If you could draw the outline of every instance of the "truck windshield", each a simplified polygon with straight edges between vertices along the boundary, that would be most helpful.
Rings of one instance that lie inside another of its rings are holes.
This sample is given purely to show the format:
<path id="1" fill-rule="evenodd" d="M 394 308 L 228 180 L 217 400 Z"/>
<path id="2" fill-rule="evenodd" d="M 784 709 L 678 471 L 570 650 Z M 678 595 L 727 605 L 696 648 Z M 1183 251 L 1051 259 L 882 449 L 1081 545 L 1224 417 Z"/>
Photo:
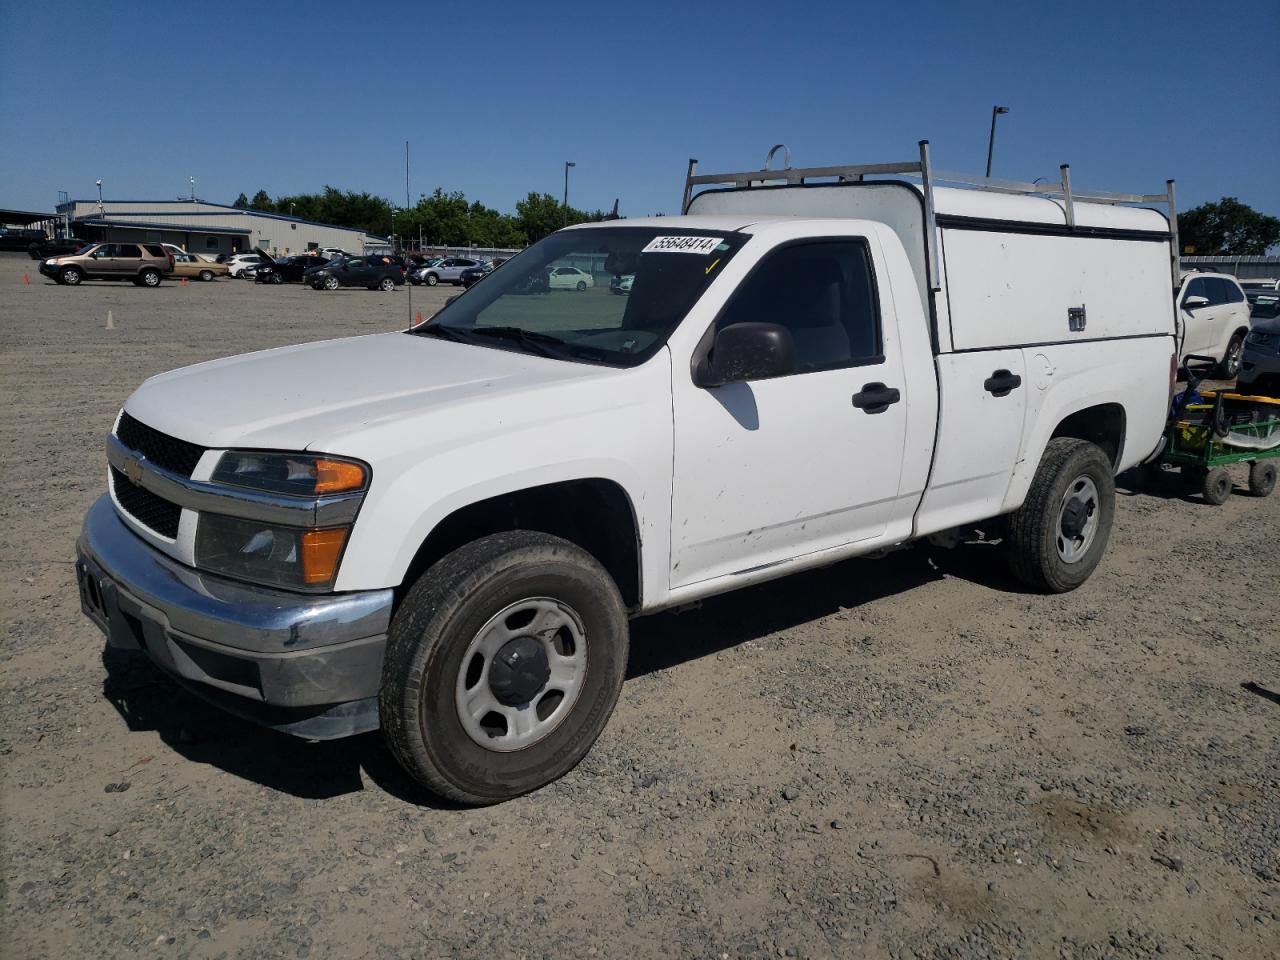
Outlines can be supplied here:
<path id="1" fill-rule="evenodd" d="M 698 298 L 749 238 L 739 233 L 623 226 L 567 230 L 552 234 L 495 269 L 432 318 L 408 331 L 413 335 L 432 336 L 488 347 L 522 351 L 562 359 L 627 367 L 638 365 L 658 351 Z"/>

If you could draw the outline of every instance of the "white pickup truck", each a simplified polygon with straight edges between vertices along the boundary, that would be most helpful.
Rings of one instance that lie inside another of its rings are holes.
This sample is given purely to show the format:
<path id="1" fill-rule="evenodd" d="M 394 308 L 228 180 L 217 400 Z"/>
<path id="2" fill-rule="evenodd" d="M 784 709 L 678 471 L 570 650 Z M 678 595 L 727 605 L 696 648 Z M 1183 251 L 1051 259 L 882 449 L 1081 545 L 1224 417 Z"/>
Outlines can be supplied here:
<path id="1" fill-rule="evenodd" d="M 628 619 L 822 564 L 977 525 L 1003 538 L 1015 573 L 1037 591 L 1071 591 L 1092 573 L 1104 552 L 1115 511 L 1113 475 L 1146 459 L 1161 441 L 1175 353 L 1175 229 L 1162 213 L 1128 204 L 1172 200 L 1168 195 L 1073 195 L 1066 169 L 1060 187 L 975 180 L 967 188 L 939 188 L 923 142 L 919 162 L 698 176 L 691 161 L 682 216 L 614 221 L 565 229 L 530 247 L 420 325 L 403 332 L 300 345 L 198 364 L 149 379 L 127 400 L 106 440 L 110 490 L 89 510 L 77 551 L 82 607 L 115 646 L 139 649 L 188 688 L 232 711 L 305 738 L 331 738 L 381 728 L 396 757 L 421 784 L 461 803 L 488 804 L 531 790 L 572 769 L 600 734 L 620 692 L 628 655 Z M 541 279 L 563 266 L 601 278 L 587 290 L 548 291 Z M 624 297 L 610 292 L 609 275 L 634 278 Z"/>

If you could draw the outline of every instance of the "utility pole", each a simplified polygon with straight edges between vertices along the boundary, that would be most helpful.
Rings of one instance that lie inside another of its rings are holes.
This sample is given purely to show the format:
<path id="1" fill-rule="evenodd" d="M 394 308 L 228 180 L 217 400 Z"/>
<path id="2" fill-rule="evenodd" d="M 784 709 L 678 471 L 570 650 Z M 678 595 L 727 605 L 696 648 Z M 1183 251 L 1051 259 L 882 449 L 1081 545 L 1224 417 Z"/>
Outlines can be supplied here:
<path id="1" fill-rule="evenodd" d="M 189 176 L 190 188 L 190 198 L 191 202 L 195 203 L 195 180 L 194 176 Z"/>
<path id="2" fill-rule="evenodd" d="M 993 106 L 989 140 L 988 152 L 986 170 L 986 177 L 990 178 L 992 167 L 992 161 L 996 123 L 998 115 L 1009 113 L 1009 108 L 1005 106 Z"/>
<path id="3" fill-rule="evenodd" d="M 567 227 L 569 214 L 568 199 L 569 168 L 576 166 L 575 162 L 566 161 L 564 172 L 564 199 L 563 203 L 564 209 L 564 214 L 563 225 Z"/>

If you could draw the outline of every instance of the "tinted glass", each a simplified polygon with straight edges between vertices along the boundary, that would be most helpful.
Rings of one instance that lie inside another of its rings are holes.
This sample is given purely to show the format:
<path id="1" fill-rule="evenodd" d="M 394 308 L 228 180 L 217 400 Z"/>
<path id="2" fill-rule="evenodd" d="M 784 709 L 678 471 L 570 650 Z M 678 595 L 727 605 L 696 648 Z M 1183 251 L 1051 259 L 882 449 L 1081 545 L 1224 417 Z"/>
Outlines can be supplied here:
<path id="1" fill-rule="evenodd" d="M 1244 302 L 1246 298 L 1243 291 L 1237 283 L 1224 279 L 1219 281 L 1226 289 L 1226 302 L 1231 303 L 1237 303 Z"/>
<path id="2" fill-rule="evenodd" d="M 879 321 L 872 270 L 865 242 L 855 240 L 795 245 L 773 252 L 749 275 L 716 322 L 717 330 L 738 322 L 761 322 L 782 325 L 791 331 L 801 373 L 877 361 L 881 353 Z"/>
<path id="3" fill-rule="evenodd" d="M 1187 297 L 1196 296 L 1204 297 L 1212 301 L 1208 287 L 1207 287 L 1205 278 L 1194 278 L 1187 283 L 1186 290 L 1184 297 L 1184 302 Z"/>
<path id="4" fill-rule="evenodd" d="M 144 247 L 150 255 L 158 257 L 166 257 L 166 252 L 162 246 L 149 244 Z M 194 258 L 186 254 L 182 254 L 183 262 L 194 260 Z"/>
<path id="5" fill-rule="evenodd" d="M 134 244 L 118 244 L 114 255 L 118 258 L 141 258 L 142 254 L 138 246 Z"/>

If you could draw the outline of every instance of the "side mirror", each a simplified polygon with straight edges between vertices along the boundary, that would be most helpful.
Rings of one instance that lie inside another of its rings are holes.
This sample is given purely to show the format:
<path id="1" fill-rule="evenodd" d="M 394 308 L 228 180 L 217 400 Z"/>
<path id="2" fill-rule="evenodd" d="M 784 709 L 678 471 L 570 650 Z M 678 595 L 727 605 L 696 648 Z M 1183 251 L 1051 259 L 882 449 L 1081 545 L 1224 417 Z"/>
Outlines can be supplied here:
<path id="1" fill-rule="evenodd" d="M 766 379 L 789 375 L 798 370 L 792 334 L 786 327 L 770 323 L 746 322 L 729 325 L 717 333 L 709 360 L 703 361 L 696 377 L 698 387 L 709 387 L 732 383 Z"/>
<path id="2" fill-rule="evenodd" d="M 1193 310 L 1208 305 L 1209 301 L 1207 297 L 1196 295 L 1191 295 L 1183 299 L 1183 309 Z"/>

